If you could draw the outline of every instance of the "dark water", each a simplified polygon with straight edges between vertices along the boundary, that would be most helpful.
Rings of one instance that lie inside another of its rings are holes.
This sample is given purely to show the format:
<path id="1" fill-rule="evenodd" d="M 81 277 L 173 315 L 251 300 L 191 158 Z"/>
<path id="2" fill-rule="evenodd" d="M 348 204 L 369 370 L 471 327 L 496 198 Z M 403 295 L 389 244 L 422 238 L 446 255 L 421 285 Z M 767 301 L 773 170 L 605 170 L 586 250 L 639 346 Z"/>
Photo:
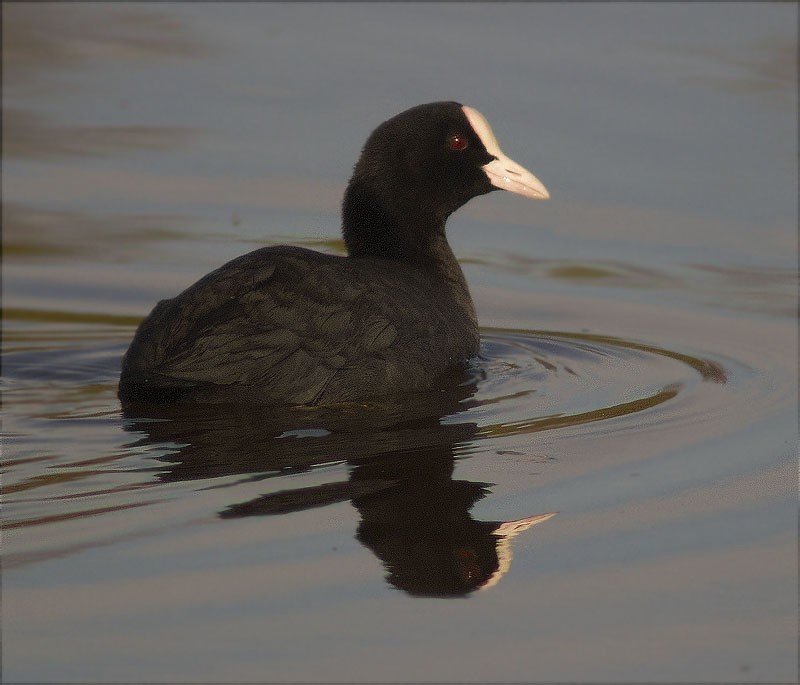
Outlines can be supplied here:
<path id="1" fill-rule="evenodd" d="M 797 672 L 796 6 L 792 5 L 584 4 L 5 4 L 3 8 L 3 675 L 6 681 L 590 681 L 653 680 L 796 681 Z M 139 320 L 159 298 L 170 296 L 225 260 L 261 245 L 288 242 L 338 251 L 338 200 L 363 140 L 374 125 L 409 105 L 453 97 L 486 113 L 504 149 L 544 180 L 554 198 L 538 203 L 500 193 L 477 199 L 450 219 L 449 236 L 468 276 L 482 323 L 482 356 L 448 391 L 326 410 L 138 407 L 123 412 L 115 395 L 120 359 Z"/>

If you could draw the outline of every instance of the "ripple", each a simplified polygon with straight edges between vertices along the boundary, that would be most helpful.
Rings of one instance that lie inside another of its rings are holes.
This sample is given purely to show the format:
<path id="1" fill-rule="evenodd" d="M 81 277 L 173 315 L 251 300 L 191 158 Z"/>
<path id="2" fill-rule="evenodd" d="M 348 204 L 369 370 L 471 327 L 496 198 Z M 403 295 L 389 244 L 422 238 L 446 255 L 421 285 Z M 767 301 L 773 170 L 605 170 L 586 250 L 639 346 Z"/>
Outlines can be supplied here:
<path id="1" fill-rule="evenodd" d="M 553 331 L 484 328 L 482 332 L 482 349 L 479 358 L 472 365 L 467 383 L 474 384 L 475 392 L 462 401 L 462 407 L 469 409 L 471 419 L 478 418 L 479 436 L 488 437 L 546 430 L 602 421 L 642 412 L 687 395 L 699 383 L 726 384 L 728 372 L 719 361 L 641 342 L 606 335 Z M 100 340 L 89 338 L 82 341 L 61 342 L 67 347 L 17 345 L 4 355 L 5 371 L 4 383 L 8 401 L 24 404 L 30 393 L 40 393 L 45 382 L 51 395 L 61 387 L 65 401 L 85 394 L 114 393 L 119 360 L 123 347 L 118 344 L 99 345 Z M 443 421 L 460 421 L 463 417 L 461 407 Z M 308 421 L 297 427 L 308 431 Z"/>
<path id="2" fill-rule="evenodd" d="M 479 416 L 479 437 L 494 437 L 562 428 L 609 420 L 647 411 L 688 394 L 700 383 L 726 384 L 727 372 L 720 362 L 640 342 L 593 334 L 550 331 L 523 331 L 507 329 L 484 329 L 482 354 L 474 370 L 481 378 L 475 398 L 476 406 L 470 413 Z"/>

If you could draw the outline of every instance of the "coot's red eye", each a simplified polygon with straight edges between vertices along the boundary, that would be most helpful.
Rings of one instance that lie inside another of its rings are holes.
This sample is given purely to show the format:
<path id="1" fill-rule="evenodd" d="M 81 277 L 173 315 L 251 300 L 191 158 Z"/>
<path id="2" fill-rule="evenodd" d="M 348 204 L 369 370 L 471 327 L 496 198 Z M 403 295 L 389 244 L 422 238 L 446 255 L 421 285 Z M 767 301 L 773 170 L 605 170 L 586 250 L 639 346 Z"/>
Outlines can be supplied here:
<path id="1" fill-rule="evenodd" d="M 457 134 L 450 137 L 448 142 L 451 149 L 458 151 L 464 150 L 468 144 L 467 137 Z"/>

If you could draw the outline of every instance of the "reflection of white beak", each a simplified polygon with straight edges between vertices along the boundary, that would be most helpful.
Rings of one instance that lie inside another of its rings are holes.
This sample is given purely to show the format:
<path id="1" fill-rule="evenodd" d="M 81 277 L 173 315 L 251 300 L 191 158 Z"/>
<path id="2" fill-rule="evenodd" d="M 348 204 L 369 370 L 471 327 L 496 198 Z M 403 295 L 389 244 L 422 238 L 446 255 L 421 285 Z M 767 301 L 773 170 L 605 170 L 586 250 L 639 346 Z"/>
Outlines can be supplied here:
<path id="1" fill-rule="evenodd" d="M 546 199 L 550 197 L 549 192 L 539 179 L 526 169 L 512 160 L 502 152 L 489 124 L 485 117 L 478 111 L 470 107 L 464 106 L 462 108 L 470 124 L 489 154 L 496 158 L 482 167 L 494 187 L 535 199 Z"/>
<path id="2" fill-rule="evenodd" d="M 510 568 L 512 558 L 511 541 L 516 535 L 532 526 L 552 518 L 557 513 L 547 513 L 503 523 L 493 533 L 497 538 L 497 547 L 498 567 L 479 589 L 484 590 L 497 584 Z"/>

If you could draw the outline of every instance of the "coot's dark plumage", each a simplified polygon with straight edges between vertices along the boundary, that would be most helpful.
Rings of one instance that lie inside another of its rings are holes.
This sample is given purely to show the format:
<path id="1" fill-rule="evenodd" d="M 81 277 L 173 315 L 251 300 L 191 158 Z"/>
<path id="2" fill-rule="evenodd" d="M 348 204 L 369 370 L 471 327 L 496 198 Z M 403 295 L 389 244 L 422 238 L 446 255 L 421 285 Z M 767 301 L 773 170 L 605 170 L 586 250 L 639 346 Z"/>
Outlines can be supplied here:
<path id="1" fill-rule="evenodd" d="M 381 124 L 367 140 L 343 200 L 343 233 L 349 256 L 340 257 L 292 246 L 262 248 L 226 263 L 172 299 L 161 301 L 140 326 L 123 360 L 119 391 L 122 401 L 217 401 L 247 399 L 269 405 L 330 404 L 435 387 L 438 377 L 478 353 L 479 337 L 476 316 L 464 276 L 445 238 L 445 223 L 449 215 L 473 197 L 501 188 L 532 198 L 548 198 L 547 190 L 533 175 L 503 155 L 486 120 L 475 110 L 452 101 L 416 106 Z"/>

